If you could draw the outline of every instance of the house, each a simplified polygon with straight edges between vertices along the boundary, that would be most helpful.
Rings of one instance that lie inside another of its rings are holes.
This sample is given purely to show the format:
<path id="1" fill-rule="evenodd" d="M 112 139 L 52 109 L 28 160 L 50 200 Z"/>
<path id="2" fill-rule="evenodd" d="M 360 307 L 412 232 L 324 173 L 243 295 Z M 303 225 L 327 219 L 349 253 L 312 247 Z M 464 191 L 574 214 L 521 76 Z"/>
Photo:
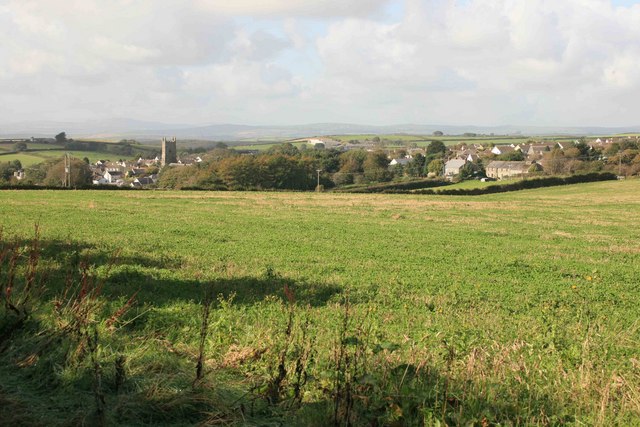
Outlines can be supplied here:
<path id="1" fill-rule="evenodd" d="M 491 178 L 502 179 L 512 177 L 522 177 L 528 174 L 532 166 L 539 170 L 539 166 L 536 162 L 520 161 L 491 161 L 486 168 L 486 175 Z"/>
<path id="2" fill-rule="evenodd" d="M 554 144 L 548 145 L 550 144 L 541 144 L 537 145 L 531 144 L 530 145 L 523 147 L 522 151 L 528 158 L 533 159 L 541 158 L 545 153 L 550 151 Z"/>
<path id="3" fill-rule="evenodd" d="M 405 166 L 413 159 L 406 157 L 404 158 L 393 158 L 389 164 L 390 168 L 391 167 L 399 165 L 401 166 Z"/>
<path id="4" fill-rule="evenodd" d="M 133 188 L 142 188 L 146 187 L 155 183 L 154 180 L 150 177 L 143 177 L 141 178 L 137 178 L 129 185 Z"/>
<path id="5" fill-rule="evenodd" d="M 512 145 L 496 145 L 491 149 L 491 153 L 498 155 L 509 153 L 515 151 L 515 147 Z"/>
<path id="6" fill-rule="evenodd" d="M 559 141 L 556 143 L 559 148 L 563 150 L 566 149 L 570 148 L 574 146 L 580 142 L 576 140 L 577 141 Z"/>
<path id="7" fill-rule="evenodd" d="M 464 159 L 454 159 L 447 161 L 445 164 L 445 177 L 449 177 L 450 178 L 460 173 L 460 169 L 466 164 L 466 160 Z"/>
<path id="8" fill-rule="evenodd" d="M 467 162 L 476 163 L 478 162 L 480 158 L 479 157 L 477 154 L 473 154 L 469 153 L 465 158 Z"/>
<path id="9" fill-rule="evenodd" d="M 122 180 L 123 176 L 122 172 L 118 170 L 107 170 L 104 174 L 104 178 L 106 179 L 108 184 L 113 184 L 117 183 L 118 180 Z"/>
<path id="10" fill-rule="evenodd" d="M 25 171 L 22 169 L 21 169 L 14 172 L 13 175 L 17 180 L 21 180 L 25 178 Z"/>

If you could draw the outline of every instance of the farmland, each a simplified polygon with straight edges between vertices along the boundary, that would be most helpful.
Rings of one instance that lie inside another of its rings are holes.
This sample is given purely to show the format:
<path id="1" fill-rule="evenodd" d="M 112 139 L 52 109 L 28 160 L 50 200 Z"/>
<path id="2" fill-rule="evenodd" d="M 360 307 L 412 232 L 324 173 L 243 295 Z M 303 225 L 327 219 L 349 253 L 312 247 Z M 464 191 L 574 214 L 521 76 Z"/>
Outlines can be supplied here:
<path id="1" fill-rule="evenodd" d="M 0 219 L 5 243 L 18 237 L 26 246 L 37 222 L 41 233 L 41 268 L 48 269 L 48 287 L 23 331 L 15 333 L 8 348 L 0 342 L 0 415 L 19 424 L 91 423 L 95 405 L 95 361 L 100 363 L 105 418 L 121 424 L 267 423 L 325 425 L 337 419 L 357 425 L 386 424 L 569 424 L 632 425 L 640 422 L 640 307 L 640 226 L 639 181 L 631 180 L 575 185 L 477 197 L 241 192 L 0 191 Z M 52 301 L 63 292 L 65 272 L 74 259 L 85 260 L 105 283 L 93 322 L 100 333 L 100 349 L 90 358 L 69 344 L 34 355 L 38 337 L 58 327 Z M 202 330 L 204 290 L 214 293 L 209 334 L 203 341 L 205 377 L 193 383 Z M 135 293 L 135 303 L 112 329 L 105 320 Z M 118 390 L 117 384 L 118 357 L 125 357 L 126 378 Z M 294 372 L 300 359 L 308 380 L 296 383 Z M 289 375 L 277 382 L 281 363 Z M 298 401 L 295 384 L 303 387 Z M 308 359 L 298 356 L 311 348 Z"/>
<path id="2" fill-rule="evenodd" d="M 17 152 L 13 152 L 13 144 L 4 143 L 0 143 L 0 162 L 7 162 L 16 160 L 20 161 L 23 167 L 28 167 L 49 160 L 62 158 L 66 152 L 73 157 L 81 159 L 88 158 L 92 163 L 102 159 L 109 159 L 116 160 L 120 158 L 127 158 L 131 157 L 135 154 L 151 154 L 155 149 L 148 146 L 137 144 L 129 144 L 133 154 L 127 155 L 118 152 L 119 144 L 102 141 L 88 141 L 78 140 L 79 143 L 102 144 L 102 149 L 81 149 L 65 148 L 64 144 L 50 143 L 39 143 L 27 142 L 28 151 Z M 111 150 L 107 147 L 116 147 Z"/>

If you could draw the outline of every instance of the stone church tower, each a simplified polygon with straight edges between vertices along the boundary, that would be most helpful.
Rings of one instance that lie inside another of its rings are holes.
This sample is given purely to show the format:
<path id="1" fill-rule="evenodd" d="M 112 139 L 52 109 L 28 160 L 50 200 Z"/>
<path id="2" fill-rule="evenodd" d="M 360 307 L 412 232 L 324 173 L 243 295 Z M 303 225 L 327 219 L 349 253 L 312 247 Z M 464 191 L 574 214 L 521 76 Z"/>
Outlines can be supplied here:
<path id="1" fill-rule="evenodd" d="M 171 163 L 177 163 L 177 156 L 176 139 L 174 136 L 170 141 L 163 137 L 162 140 L 162 154 L 161 165 L 165 166 Z"/>

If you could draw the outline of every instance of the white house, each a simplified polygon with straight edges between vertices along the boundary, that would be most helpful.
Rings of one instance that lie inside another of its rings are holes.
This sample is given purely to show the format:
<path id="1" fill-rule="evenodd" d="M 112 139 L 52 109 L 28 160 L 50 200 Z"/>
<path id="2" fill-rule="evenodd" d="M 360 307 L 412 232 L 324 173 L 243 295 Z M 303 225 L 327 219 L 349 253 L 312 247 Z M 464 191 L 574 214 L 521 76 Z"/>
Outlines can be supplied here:
<path id="1" fill-rule="evenodd" d="M 398 166 L 396 165 L 404 166 L 408 164 L 412 159 L 407 157 L 403 158 L 395 158 L 390 161 L 389 166 Z"/>
<path id="2" fill-rule="evenodd" d="M 460 173 L 460 169 L 466 164 L 466 160 L 464 159 L 454 159 L 447 161 L 445 164 L 445 177 L 452 177 L 459 174 Z"/>
<path id="3" fill-rule="evenodd" d="M 491 150 L 492 154 L 499 155 L 515 151 L 515 147 L 511 145 L 495 145 Z"/>
<path id="4" fill-rule="evenodd" d="M 109 184 L 113 184 L 117 183 L 118 180 L 122 180 L 123 176 L 122 172 L 118 170 L 107 170 L 104 175 L 104 177 L 107 181 Z"/>

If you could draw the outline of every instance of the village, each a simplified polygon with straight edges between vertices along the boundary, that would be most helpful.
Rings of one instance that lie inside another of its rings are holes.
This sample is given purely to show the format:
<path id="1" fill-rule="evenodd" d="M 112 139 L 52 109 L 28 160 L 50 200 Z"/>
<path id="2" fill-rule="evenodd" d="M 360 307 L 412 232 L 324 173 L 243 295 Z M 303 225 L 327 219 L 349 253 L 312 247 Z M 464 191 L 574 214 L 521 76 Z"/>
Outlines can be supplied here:
<path id="1" fill-rule="evenodd" d="M 176 137 L 161 139 L 161 154 L 146 158 L 141 155 L 131 160 L 121 156 L 117 159 L 84 160 L 90 172 L 90 183 L 95 186 L 129 187 L 135 189 L 157 188 L 164 168 L 203 167 L 228 156 L 236 156 L 256 158 L 268 153 L 292 156 L 304 156 L 318 159 L 333 157 L 337 164 L 320 169 L 323 174 L 330 177 L 333 185 L 379 181 L 400 180 L 423 177 L 453 181 L 472 179 L 487 181 L 546 175 L 568 175 L 602 170 L 606 167 L 620 176 L 637 174 L 640 170 L 640 155 L 638 151 L 638 136 L 627 136 L 545 140 L 528 139 L 524 142 L 499 144 L 500 138 L 488 142 L 481 139 L 458 142 L 433 139 L 427 145 L 419 146 L 414 143 L 403 143 L 375 136 L 360 139 L 342 140 L 337 137 L 320 137 L 304 138 L 273 145 L 263 150 L 234 149 L 222 143 L 209 151 L 201 150 L 197 153 L 179 149 Z M 363 158 L 376 155 L 378 167 L 387 171 L 364 177 Z M 15 167 L 11 176 L 13 183 L 30 182 L 30 169 Z M 360 158 L 360 169 L 349 166 L 348 158 Z M 222 152 L 222 156 L 211 155 Z"/>

